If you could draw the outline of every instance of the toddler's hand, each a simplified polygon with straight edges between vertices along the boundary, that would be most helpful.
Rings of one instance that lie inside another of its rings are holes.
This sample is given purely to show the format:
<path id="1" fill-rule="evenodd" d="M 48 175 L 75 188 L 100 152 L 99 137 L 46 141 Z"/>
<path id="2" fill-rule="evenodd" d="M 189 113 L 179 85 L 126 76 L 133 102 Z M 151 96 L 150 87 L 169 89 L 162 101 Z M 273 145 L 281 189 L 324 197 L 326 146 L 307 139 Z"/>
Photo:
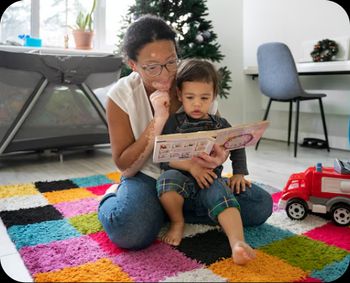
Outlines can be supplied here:
<path id="1" fill-rule="evenodd" d="M 169 116 L 169 112 L 170 102 L 169 94 L 167 91 L 163 91 L 157 90 L 150 95 L 150 100 L 154 110 L 154 118 L 162 118 L 166 120 Z"/>
<path id="2" fill-rule="evenodd" d="M 251 187 L 251 182 L 243 177 L 245 176 L 241 174 L 233 174 L 228 180 L 228 184 L 234 194 L 235 191 L 238 195 L 241 191 L 243 192 L 246 190 L 246 186 Z"/>

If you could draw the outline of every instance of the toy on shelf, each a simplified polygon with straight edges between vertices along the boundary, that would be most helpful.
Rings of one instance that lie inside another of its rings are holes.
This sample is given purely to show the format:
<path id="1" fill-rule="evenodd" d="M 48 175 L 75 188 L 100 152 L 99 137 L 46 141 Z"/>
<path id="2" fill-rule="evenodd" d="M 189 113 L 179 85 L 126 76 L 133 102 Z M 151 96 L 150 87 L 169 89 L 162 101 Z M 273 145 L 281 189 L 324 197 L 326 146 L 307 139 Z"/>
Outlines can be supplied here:
<path id="1" fill-rule="evenodd" d="M 24 46 L 31 47 L 41 47 L 42 45 L 42 40 L 39 38 L 34 38 L 29 35 L 23 34 L 19 35 L 18 34 L 18 38 L 22 39 L 24 42 Z"/>
<path id="2" fill-rule="evenodd" d="M 350 161 L 343 161 L 336 159 L 334 163 L 334 167 L 323 167 L 319 162 L 315 167 L 310 167 L 303 172 L 292 174 L 282 192 L 282 196 L 279 202 L 279 207 L 286 210 L 288 217 L 294 220 L 301 220 L 305 218 L 309 211 L 326 214 L 329 213 L 336 224 L 342 226 L 346 226 L 350 224 Z"/>

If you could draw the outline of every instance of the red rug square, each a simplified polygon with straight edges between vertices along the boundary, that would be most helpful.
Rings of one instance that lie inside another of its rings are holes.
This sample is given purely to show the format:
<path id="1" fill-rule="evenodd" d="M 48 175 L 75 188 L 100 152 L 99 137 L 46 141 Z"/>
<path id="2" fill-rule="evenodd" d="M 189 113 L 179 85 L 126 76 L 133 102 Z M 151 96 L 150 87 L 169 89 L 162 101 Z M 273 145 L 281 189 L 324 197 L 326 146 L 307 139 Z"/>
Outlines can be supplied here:
<path id="1" fill-rule="evenodd" d="M 337 247 L 350 251 L 350 227 L 344 227 L 338 226 L 331 222 L 328 223 L 323 226 L 319 227 L 318 227 L 303 234 L 305 235 L 312 239 L 316 240 L 321 241 L 329 245 L 337 246 Z"/>

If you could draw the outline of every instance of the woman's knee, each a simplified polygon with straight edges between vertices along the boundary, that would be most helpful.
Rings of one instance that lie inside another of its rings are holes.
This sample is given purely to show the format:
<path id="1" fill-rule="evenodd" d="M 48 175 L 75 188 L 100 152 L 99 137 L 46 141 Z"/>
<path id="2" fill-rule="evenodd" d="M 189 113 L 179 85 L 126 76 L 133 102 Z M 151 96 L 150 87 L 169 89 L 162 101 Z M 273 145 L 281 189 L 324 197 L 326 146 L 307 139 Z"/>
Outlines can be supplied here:
<path id="1" fill-rule="evenodd" d="M 164 214 L 156 194 L 155 192 L 155 188 L 144 183 L 137 187 L 133 187 L 128 189 L 122 186 L 118 190 L 117 194 L 106 199 L 100 204 L 98 216 L 106 232 L 111 240 L 121 248 L 132 249 L 140 249 L 149 246 L 156 238 L 163 224 L 164 218 Z"/>
<path id="2" fill-rule="evenodd" d="M 136 250 L 148 247 L 156 239 L 164 221 L 164 217 L 163 212 L 160 206 L 156 207 L 155 206 L 151 207 L 147 207 L 146 209 L 142 207 L 132 207 L 134 211 L 133 215 L 125 218 L 124 220 L 121 216 L 118 220 L 115 218 L 116 224 L 110 234 L 110 239 L 120 247 L 123 248 Z"/>
<path id="3" fill-rule="evenodd" d="M 244 227 L 245 226 L 255 226 L 263 224 L 272 214 L 273 201 L 271 195 L 261 187 L 254 184 L 252 184 L 252 187 L 246 190 L 247 191 L 236 196 L 241 208 L 241 214 Z"/>

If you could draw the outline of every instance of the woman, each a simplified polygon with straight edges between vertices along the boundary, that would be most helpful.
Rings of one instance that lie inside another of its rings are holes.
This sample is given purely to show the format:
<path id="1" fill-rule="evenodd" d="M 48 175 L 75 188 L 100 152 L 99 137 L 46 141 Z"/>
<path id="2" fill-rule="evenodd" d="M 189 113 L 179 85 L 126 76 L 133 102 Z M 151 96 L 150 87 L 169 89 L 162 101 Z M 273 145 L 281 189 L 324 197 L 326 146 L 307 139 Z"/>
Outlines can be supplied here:
<path id="1" fill-rule="evenodd" d="M 157 197 L 156 182 L 161 172 L 159 165 L 152 162 L 152 154 L 155 135 L 160 135 L 170 113 L 176 112 L 181 106 L 176 96 L 174 82 L 178 62 L 175 38 L 176 34 L 162 19 L 147 14 L 130 25 L 124 37 L 124 44 L 123 48 L 129 65 L 133 71 L 129 76 L 120 79 L 110 91 L 107 107 L 107 115 L 113 160 L 123 175 L 119 187 L 112 186 L 107 192 L 101 201 L 98 213 L 98 217 L 110 239 L 120 247 L 128 249 L 140 249 L 149 246 L 156 238 L 165 221 L 165 214 Z M 272 214 L 272 200 L 270 195 L 259 187 L 254 185 L 236 198 L 240 202 L 243 225 L 250 226 L 262 224 Z M 203 167 L 214 168 L 223 163 L 229 154 L 216 145 L 211 156 L 204 154 L 192 160 Z M 201 210 L 200 204 L 189 201 L 184 204 L 184 214 L 186 222 L 196 223 L 215 224 L 206 214 L 197 213 Z M 210 112 L 214 115 L 217 111 L 217 103 L 214 103 Z"/>

